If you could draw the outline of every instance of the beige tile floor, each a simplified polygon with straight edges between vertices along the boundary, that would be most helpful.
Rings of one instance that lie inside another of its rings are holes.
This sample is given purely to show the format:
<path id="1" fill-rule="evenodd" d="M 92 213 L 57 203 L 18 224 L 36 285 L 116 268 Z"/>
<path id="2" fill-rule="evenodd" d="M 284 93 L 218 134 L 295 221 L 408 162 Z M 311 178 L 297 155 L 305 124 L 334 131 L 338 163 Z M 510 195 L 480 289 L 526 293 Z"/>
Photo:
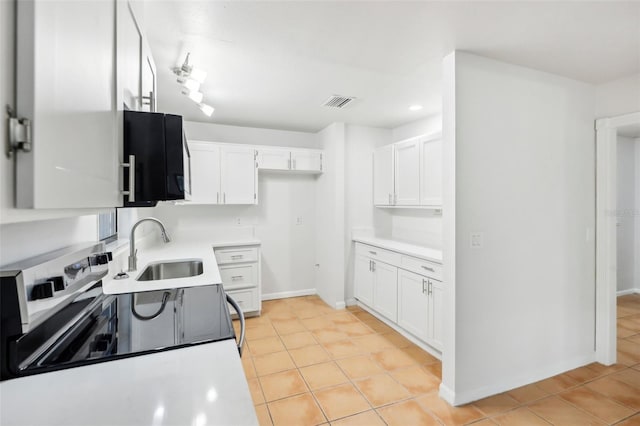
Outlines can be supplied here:
<path id="1" fill-rule="evenodd" d="M 438 397 L 441 369 L 439 361 L 363 310 L 354 307 L 345 311 L 334 311 L 315 296 L 263 302 L 263 316 L 247 320 L 247 343 L 242 361 L 261 425 L 313 425 L 322 424 L 343 425 L 515 425 L 640 425 L 640 294 L 618 298 L 618 364 L 610 367 L 593 364 L 517 389 L 460 407 L 451 407 Z"/>

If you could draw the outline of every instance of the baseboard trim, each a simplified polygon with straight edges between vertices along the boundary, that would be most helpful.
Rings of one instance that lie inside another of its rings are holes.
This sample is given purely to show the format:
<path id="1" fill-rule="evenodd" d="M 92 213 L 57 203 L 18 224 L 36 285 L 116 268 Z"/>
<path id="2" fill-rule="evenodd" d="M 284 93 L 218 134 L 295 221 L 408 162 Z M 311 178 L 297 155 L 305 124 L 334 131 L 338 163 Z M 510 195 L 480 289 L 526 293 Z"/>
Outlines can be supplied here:
<path id="1" fill-rule="evenodd" d="M 355 298 L 351 298 L 346 300 L 346 306 L 353 306 L 357 305 L 357 300 Z"/>
<path id="2" fill-rule="evenodd" d="M 595 352 L 591 354 L 577 357 L 565 362 L 561 362 L 548 367 L 541 368 L 531 373 L 527 373 L 500 383 L 469 390 L 464 392 L 456 392 L 441 384 L 440 389 L 440 396 L 452 405 L 457 406 L 462 405 L 488 397 L 558 375 L 565 372 L 588 364 L 594 362 L 596 357 Z"/>
<path id="3" fill-rule="evenodd" d="M 618 297 L 621 296 L 633 294 L 640 294 L 640 288 L 632 288 L 634 289 L 621 290 L 616 293 Z"/>
<path id="4" fill-rule="evenodd" d="M 292 291 L 276 292 L 274 293 L 262 294 L 262 301 L 296 297 L 312 295 L 316 295 L 318 293 L 314 287 L 310 289 L 296 290 Z"/>
<path id="5" fill-rule="evenodd" d="M 335 307 L 335 309 L 339 310 L 340 309 L 345 309 L 346 307 L 346 303 L 343 301 L 339 302 L 336 302 Z"/>
<path id="6" fill-rule="evenodd" d="M 391 328 L 399 333 L 408 340 L 414 344 L 435 357 L 440 360 L 442 359 L 442 354 L 438 350 L 434 348 L 422 341 L 417 338 L 396 324 L 387 319 L 368 306 L 357 301 L 357 305 L 384 323 Z"/>

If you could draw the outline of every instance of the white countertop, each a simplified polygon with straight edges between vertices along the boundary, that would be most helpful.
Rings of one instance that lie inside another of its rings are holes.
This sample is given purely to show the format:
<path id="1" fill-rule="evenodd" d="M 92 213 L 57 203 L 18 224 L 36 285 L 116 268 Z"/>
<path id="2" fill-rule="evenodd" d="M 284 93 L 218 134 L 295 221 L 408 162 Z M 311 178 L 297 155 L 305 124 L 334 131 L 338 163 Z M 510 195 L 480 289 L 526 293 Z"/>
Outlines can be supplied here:
<path id="1" fill-rule="evenodd" d="M 235 343 L 232 339 L 219 342 L 139 356 L 0 382 L 0 424 L 4 425 L 155 425 L 258 425 L 250 393 Z"/>
<path id="2" fill-rule="evenodd" d="M 420 258 L 426 260 L 441 263 L 443 257 L 441 249 L 432 248 L 388 239 L 365 236 L 354 236 L 353 241 L 362 243 L 408 255 Z"/>
<path id="3" fill-rule="evenodd" d="M 117 280 L 113 279 L 114 275 L 124 268 L 114 265 L 110 266 L 109 274 L 103 280 L 103 293 L 108 294 L 116 294 L 164 290 L 178 288 L 196 287 L 223 283 L 215 258 L 213 249 L 218 247 L 259 245 L 260 241 L 256 239 L 210 241 L 204 239 L 178 238 L 166 244 L 162 243 L 155 244 L 150 247 L 145 247 L 138 250 L 137 270 L 133 272 L 128 272 L 129 278 Z M 150 264 L 154 263 L 179 261 L 182 260 L 203 260 L 203 273 L 197 276 L 191 277 L 150 281 L 137 281 L 136 279 L 145 269 Z"/>

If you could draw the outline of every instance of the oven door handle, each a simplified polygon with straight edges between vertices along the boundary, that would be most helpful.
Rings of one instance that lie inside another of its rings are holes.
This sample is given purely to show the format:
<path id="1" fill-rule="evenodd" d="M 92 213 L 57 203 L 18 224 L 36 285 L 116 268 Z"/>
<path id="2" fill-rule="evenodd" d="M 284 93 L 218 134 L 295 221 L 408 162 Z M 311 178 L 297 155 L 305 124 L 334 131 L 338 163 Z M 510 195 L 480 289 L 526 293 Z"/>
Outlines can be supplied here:
<path id="1" fill-rule="evenodd" d="M 244 314 L 242 310 L 235 300 L 230 296 L 226 293 L 226 299 L 228 303 L 232 305 L 236 312 L 239 318 L 241 330 L 240 333 L 240 337 L 237 345 L 240 356 L 242 356 L 243 348 L 245 337 L 245 321 Z"/>

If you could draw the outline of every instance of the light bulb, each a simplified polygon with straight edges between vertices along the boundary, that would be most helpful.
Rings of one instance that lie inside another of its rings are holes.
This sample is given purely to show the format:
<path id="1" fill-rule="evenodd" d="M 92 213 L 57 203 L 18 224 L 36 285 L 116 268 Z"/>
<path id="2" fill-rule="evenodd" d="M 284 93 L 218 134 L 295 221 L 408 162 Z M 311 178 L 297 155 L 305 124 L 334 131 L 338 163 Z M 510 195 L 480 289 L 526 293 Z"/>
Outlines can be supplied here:
<path id="1" fill-rule="evenodd" d="M 202 84 L 206 78 L 207 74 L 205 71 L 195 68 L 193 68 L 190 73 L 189 77 L 194 80 Z"/>
<path id="2" fill-rule="evenodd" d="M 206 104 L 200 103 L 199 105 L 199 109 L 206 115 L 209 117 L 213 114 L 214 110 L 214 108 Z"/>

